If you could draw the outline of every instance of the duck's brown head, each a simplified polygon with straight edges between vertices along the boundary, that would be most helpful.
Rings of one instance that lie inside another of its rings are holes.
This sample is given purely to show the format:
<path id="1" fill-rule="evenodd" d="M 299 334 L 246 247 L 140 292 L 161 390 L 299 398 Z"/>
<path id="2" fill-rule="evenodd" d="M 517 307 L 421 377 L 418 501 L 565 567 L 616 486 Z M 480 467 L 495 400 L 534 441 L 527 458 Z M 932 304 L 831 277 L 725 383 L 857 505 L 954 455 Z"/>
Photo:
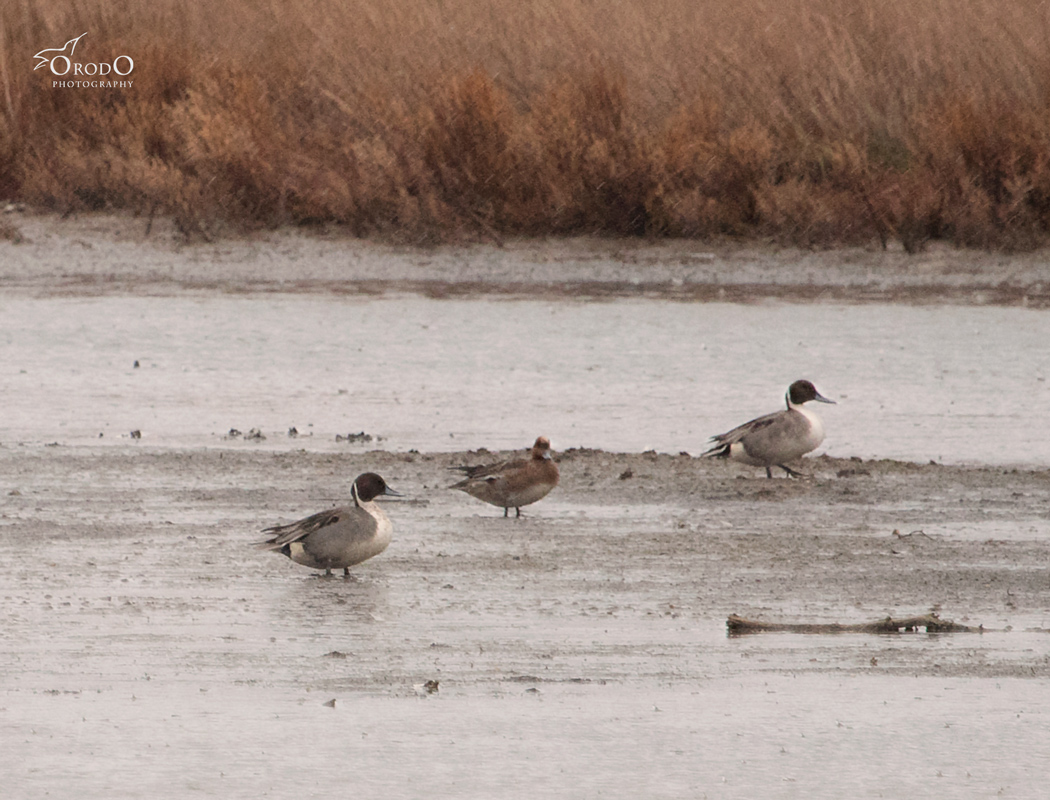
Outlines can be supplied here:
<path id="1" fill-rule="evenodd" d="M 806 380 L 797 380 L 790 385 L 787 395 L 789 407 L 793 405 L 797 406 L 813 400 L 820 402 L 833 404 L 836 402 L 821 395 L 810 381 Z"/>
<path id="2" fill-rule="evenodd" d="M 368 502 L 381 495 L 400 496 L 402 495 L 388 487 L 383 478 L 374 472 L 360 474 L 355 480 L 352 486 L 352 493 L 356 501 L 363 502 Z"/>
<path id="3" fill-rule="evenodd" d="M 531 456 L 535 459 L 541 459 L 550 458 L 550 453 L 551 447 L 549 439 L 543 436 L 541 436 L 536 439 L 534 444 L 531 449 Z"/>

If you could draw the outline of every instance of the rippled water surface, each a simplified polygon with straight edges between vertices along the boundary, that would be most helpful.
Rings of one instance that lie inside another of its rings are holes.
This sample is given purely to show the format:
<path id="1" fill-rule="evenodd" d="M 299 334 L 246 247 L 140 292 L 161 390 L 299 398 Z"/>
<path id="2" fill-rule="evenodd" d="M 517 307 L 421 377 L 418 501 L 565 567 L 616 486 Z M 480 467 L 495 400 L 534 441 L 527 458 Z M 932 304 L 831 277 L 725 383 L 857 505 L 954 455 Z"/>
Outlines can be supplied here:
<path id="1" fill-rule="evenodd" d="M 195 492 L 222 520 L 206 524 L 174 502 L 143 516 L 136 506 L 109 510 L 109 525 L 82 516 L 77 503 L 51 510 L 61 534 L 25 537 L 18 521 L 5 516 L 0 526 L 5 623 L 0 633 L 0 761 L 10 797 L 150 798 L 366 797 L 551 798 L 910 798 L 1037 797 L 1042 790 L 1050 741 L 1050 693 L 1025 670 L 1046 658 L 1046 613 L 1030 608 L 1010 614 L 1018 629 L 1007 631 L 993 612 L 979 615 L 997 630 L 983 634 L 815 635 L 772 634 L 727 638 L 720 599 L 705 600 L 703 583 L 724 567 L 743 575 L 747 564 L 708 565 L 705 548 L 636 561 L 626 576 L 620 553 L 602 538 L 667 536 L 674 513 L 650 513 L 626 522 L 552 500 L 536 515 L 508 521 L 441 494 L 424 506 L 392 507 L 398 526 L 395 544 L 350 581 L 319 579 L 282 559 L 251 552 L 243 540 L 260 511 L 214 500 L 224 489 Z M 874 611 L 837 605 L 833 597 L 771 597 L 756 580 L 753 597 L 774 617 L 798 618 L 797 606 L 870 619 Z M 173 470 L 142 465 L 148 476 L 128 474 L 129 497 L 149 496 L 151 482 L 176 480 Z M 589 539 L 590 560 L 569 559 L 565 536 Z M 694 582 L 666 577 L 685 558 Z"/>
<path id="2" fill-rule="evenodd" d="M 1045 693 L 1032 696 L 1029 682 L 1003 679 L 991 693 L 971 682 L 927 679 L 906 681 L 774 676 L 698 683 L 691 693 L 654 687 L 643 696 L 595 686 L 529 688 L 482 696 L 466 693 L 399 699 L 363 695 L 328 707 L 291 691 L 269 691 L 266 704 L 259 704 L 257 691 L 233 686 L 221 700 L 192 686 L 155 691 L 146 686 L 120 698 L 88 694 L 62 703 L 46 696 L 34 698 L 29 713 L 49 716 L 47 724 L 18 720 L 18 733 L 30 742 L 48 736 L 54 749 L 75 751 L 79 758 L 29 760 L 30 777 L 18 784 L 22 797 L 44 797 L 46 788 L 76 783 L 78 797 L 235 797 L 342 796 L 408 798 L 430 795 L 449 797 L 782 798 L 909 798 L 1040 797 L 1050 728 Z M 18 745 L 7 752 L 20 756 L 28 748 Z M 82 740 L 96 742 L 89 753 Z"/>
<path id="3" fill-rule="evenodd" d="M 0 786 L 18 798 L 499 797 L 729 798 L 1040 797 L 1050 748 L 1050 695 L 1035 674 L 1046 667 L 1046 608 L 1037 581 L 1046 524 L 1040 517 L 943 513 L 948 504 L 983 504 L 980 488 L 940 498 L 932 513 L 901 508 L 923 539 L 890 541 L 893 524 L 867 520 L 880 498 L 842 492 L 843 530 L 829 533 L 777 493 L 806 491 L 784 480 L 763 487 L 764 529 L 723 485 L 720 512 L 702 518 L 691 505 L 580 503 L 554 496 L 520 521 L 417 484 L 418 502 L 395 506 L 396 542 L 353 580 L 321 580 L 295 565 L 247 547 L 258 528 L 276 521 L 307 506 L 325 475 L 288 464 L 304 455 L 257 458 L 247 448 L 323 450 L 521 448 L 541 432 L 566 447 L 700 452 L 709 436 L 779 407 L 789 382 L 808 376 L 838 405 L 821 407 L 831 455 L 1047 466 L 1050 462 L 1050 313 L 1008 308 L 544 301 L 381 297 L 181 295 L 172 297 L 0 298 L 0 545 L 5 622 L 0 631 Z M 894 592 L 860 603 L 844 578 L 824 595 L 797 596 L 797 571 L 769 554 L 789 536 L 821 539 L 816 574 L 861 574 L 873 562 L 920 577 L 905 614 L 938 606 L 994 632 L 942 635 L 726 637 L 725 615 L 740 610 L 771 618 L 871 619 L 897 609 Z M 980 543 L 946 579 L 940 558 L 958 543 Z M 223 438 L 231 428 L 262 430 L 264 441 Z M 381 439 L 360 445 L 335 440 L 359 430 Z M 1013 552 L 1036 553 L 1024 563 L 1000 565 Z M 776 593 L 776 571 L 792 589 Z M 926 574 L 940 576 L 926 595 Z"/>
<path id="4" fill-rule="evenodd" d="M 518 448 L 545 432 L 557 447 L 586 446 L 620 450 L 699 451 L 710 435 L 780 406 L 787 382 L 808 376 L 839 406 L 820 406 L 828 433 L 823 449 L 833 455 L 961 462 L 1048 464 L 1050 428 L 1038 421 L 1050 418 L 1050 313 L 1001 308 L 691 304 L 641 300 L 598 303 L 428 299 L 416 297 L 340 298 L 289 295 L 258 297 L 121 297 L 0 300 L 0 352 L 4 373 L 0 440 L 76 443 L 125 439 L 133 428 L 154 444 L 217 444 L 230 428 L 263 430 L 269 446 L 284 446 L 290 426 L 314 439 L 295 446 L 336 447 L 335 436 L 366 431 L 396 449 Z"/>
<path id="5" fill-rule="evenodd" d="M 828 432 L 822 451 L 839 456 L 1043 465 L 1050 463 L 1050 390 L 1050 313 L 1020 309 L 955 306 L 727 305 L 624 300 L 603 303 L 430 299 L 404 295 L 372 299 L 295 295 L 190 297 L 0 298 L 1 441 L 81 443 L 123 441 L 135 429 L 152 444 L 184 446 L 219 444 L 230 429 L 263 431 L 266 447 L 346 448 L 334 436 L 366 431 L 390 449 L 520 448 L 543 432 L 560 448 L 584 446 L 626 451 L 700 452 L 709 436 L 779 407 L 788 382 L 806 376 L 839 405 L 819 407 Z M 289 442 L 287 430 L 313 437 Z"/>

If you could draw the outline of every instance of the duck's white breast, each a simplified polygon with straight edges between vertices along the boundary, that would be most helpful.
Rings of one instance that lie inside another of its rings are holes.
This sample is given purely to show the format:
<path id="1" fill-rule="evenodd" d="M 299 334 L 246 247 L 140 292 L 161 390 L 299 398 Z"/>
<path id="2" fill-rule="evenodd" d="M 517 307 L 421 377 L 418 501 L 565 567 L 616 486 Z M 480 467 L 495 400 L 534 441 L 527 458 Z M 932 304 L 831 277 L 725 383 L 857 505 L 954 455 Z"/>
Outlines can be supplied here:
<path id="1" fill-rule="evenodd" d="M 804 407 L 799 407 L 795 409 L 805 417 L 808 423 L 808 430 L 805 437 L 806 453 L 818 447 L 823 441 L 825 437 L 825 430 L 821 418 L 814 412 Z"/>

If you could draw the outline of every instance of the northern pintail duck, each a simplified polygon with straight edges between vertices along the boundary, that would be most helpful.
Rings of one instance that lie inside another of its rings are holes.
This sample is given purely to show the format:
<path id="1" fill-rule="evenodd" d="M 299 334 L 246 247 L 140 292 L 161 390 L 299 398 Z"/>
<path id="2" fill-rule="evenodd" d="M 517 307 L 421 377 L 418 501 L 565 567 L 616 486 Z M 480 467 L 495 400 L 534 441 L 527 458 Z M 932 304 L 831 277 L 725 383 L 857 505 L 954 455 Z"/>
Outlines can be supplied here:
<path id="1" fill-rule="evenodd" d="M 258 543 L 259 548 L 282 553 L 296 563 L 315 569 L 324 569 L 326 575 L 331 575 L 331 569 L 343 568 L 345 576 L 349 576 L 349 567 L 365 561 L 377 555 L 387 548 L 392 538 L 392 523 L 374 500 L 379 495 L 402 496 L 387 486 L 383 478 L 375 473 L 363 473 L 356 478 L 351 487 L 353 504 L 320 512 L 293 523 L 267 528 L 262 532 L 273 535 L 271 539 Z"/>
<path id="2" fill-rule="evenodd" d="M 461 490 L 482 501 L 504 508 L 504 517 L 508 516 L 510 507 L 516 508 L 516 516 L 521 517 L 521 507 L 536 502 L 544 497 L 559 483 L 559 471 L 550 454 L 550 441 L 542 436 L 536 439 L 528 459 L 517 459 L 491 465 L 453 467 L 466 473 L 468 477 L 448 488 Z"/>
<path id="3" fill-rule="evenodd" d="M 814 400 L 825 403 L 836 402 L 821 395 L 809 380 L 798 380 L 791 384 L 786 395 L 786 409 L 756 418 L 725 433 L 710 438 L 714 445 L 702 455 L 727 458 L 749 465 L 766 467 L 767 478 L 772 478 L 771 466 L 777 465 L 789 475 L 797 477 L 801 474 L 789 468 L 786 464 L 817 448 L 825 437 L 823 424 L 816 413 L 803 407 L 804 403 Z"/>

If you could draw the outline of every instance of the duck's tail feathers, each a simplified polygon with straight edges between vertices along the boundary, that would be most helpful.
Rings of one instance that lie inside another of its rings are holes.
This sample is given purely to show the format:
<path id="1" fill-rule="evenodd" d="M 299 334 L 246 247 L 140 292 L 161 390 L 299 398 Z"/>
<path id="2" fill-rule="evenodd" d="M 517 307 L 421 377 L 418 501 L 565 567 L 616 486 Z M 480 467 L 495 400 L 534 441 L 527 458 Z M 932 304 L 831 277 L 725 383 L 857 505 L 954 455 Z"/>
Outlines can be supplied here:
<path id="1" fill-rule="evenodd" d="M 277 538 L 268 539 L 252 543 L 253 547 L 260 550 L 267 550 L 278 551 L 282 549 L 286 544 L 279 542 Z M 267 533 L 274 529 L 267 529 L 262 532 Z"/>
<path id="2" fill-rule="evenodd" d="M 730 456 L 731 444 L 732 443 L 720 442 L 701 454 L 701 457 L 716 458 L 727 458 Z"/>

